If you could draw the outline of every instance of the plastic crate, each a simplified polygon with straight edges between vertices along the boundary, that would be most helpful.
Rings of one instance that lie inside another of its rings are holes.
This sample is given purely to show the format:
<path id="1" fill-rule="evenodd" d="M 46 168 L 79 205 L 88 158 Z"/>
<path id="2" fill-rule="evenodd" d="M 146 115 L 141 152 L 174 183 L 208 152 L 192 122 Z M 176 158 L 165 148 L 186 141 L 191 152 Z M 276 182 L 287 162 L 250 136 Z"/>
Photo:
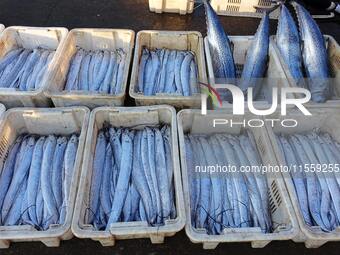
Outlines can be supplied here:
<path id="1" fill-rule="evenodd" d="M 6 27 L 2 24 L 0 24 L 0 36 L 2 32 L 5 28 Z"/>
<path id="2" fill-rule="evenodd" d="M 326 43 L 329 61 L 329 65 L 331 74 L 331 85 L 333 89 L 334 95 L 331 99 L 326 101 L 327 104 L 331 104 L 333 105 L 340 104 L 340 47 L 336 41 L 333 37 L 328 35 L 324 35 Z M 278 48 L 276 42 L 274 35 L 272 38 L 273 43 L 273 47 L 276 53 L 277 54 L 285 72 L 289 86 L 294 87 L 298 87 L 294 79 L 291 74 L 287 65 L 284 61 Z M 308 104 L 313 105 L 323 105 L 321 104 L 310 101 Z M 299 96 L 295 93 L 294 97 L 298 98 Z"/>
<path id="3" fill-rule="evenodd" d="M 138 79 L 139 65 L 143 47 L 147 47 L 148 49 L 165 48 L 176 50 L 189 50 L 194 52 L 196 57 L 196 61 L 198 68 L 199 81 L 206 82 L 206 69 L 205 65 L 202 35 L 198 32 L 192 31 L 140 31 L 137 35 L 136 49 L 134 54 L 133 67 L 131 77 L 129 94 L 135 101 L 137 106 L 149 105 L 168 104 L 176 107 L 177 108 L 199 108 L 201 104 L 201 95 L 199 94 L 191 96 L 160 95 L 146 96 L 141 93 L 137 92 Z"/>
<path id="4" fill-rule="evenodd" d="M 255 8 L 254 6 L 262 8 L 267 8 L 273 6 L 273 1 L 269 0 L 211 0 L 211 4 L 213 8 L 214 8 L 218 15 L 233 16 L 244 17 L 248 17 L 261 18 L 263 15 L 262 11 Z M 319 19 L 330 18 L 334 17 L 334 12 L 326 15 L 313 15 L 313 18 Z M 270 18 L 274 19 L 278 19 L 281 10 L 277 9 L 270 14 Z"/>
<path id="5" fill-rule="evenodd" d="M 289 199 L 288 194 L 283 180 L 280 175 L 271 174 L 267 174 L 268 185 L 269 189 L 269 201 L 274 230 L 272 233 L 262 233 L 259 228 L 231 228 L 225 229 L 223 234 L 219 235 L 208 235 L 204 229 L 194 229 L 191 224 L 189 181 L 187 172 L 186 153 L 184 139 L 184 134 L 188 133 L 197 134 L 203 134 L 226 133 L 236 135 L 241 133 L 245 129 L 240 125 L 231 127 L 226 125 L 220 125 L 213 128 L 213 119 L 231 119 L 236 122 L 242 122 L 244 118 L 246 121 L 252 118 L 259 118 L 248 113 L 244 116 L 235 116 L 229 111 L 208 111 L 206 115 L 201 115 L 200 110 L 186 110 L 180 111 L 177 115 L 181 164 L 184 196 L 186 208 L 186 233 L 192 242 L 197 243 L 203 243 L 203 249 L 215 249 L 219 243 L 234 242 L 250 242 L 253 248 L 262 248 L 272 241 L 279 240 L 288 240 L 293 238 L 299 233 L 298 225 L 293 208 Z M 249 130 L 254 136 L 256 143 L 263 165 L 271 165 L 276 164 L 276 158 L 272 151 L 270 142 L 265 127 L 261 128 L 250 128 Z"/>
<path id="6" fill-rule="evenodd" d="M 30 27 L 17 26 L 6 28 L 3 32 L 0 39 L 0 58 L 2 58 L 6 53 L 15 48 L 20 47 L 29 49 L 40 48 L 52 50 L 56 50 L 61 42 L 64 40 L 68 32 L 67 28 L 49 27 Z M 49 107 L 51 104 L 50 100 L 43 94 L 44 86 L 42 86 L 38 89 L 33 91 L 22 91 L 5 88 L 0 88 L 0 102 L 4 104 L 7 108 L 18 107 Z M 42 84 L 44 84 L 44 79 L 46 79 L 47 74 L 52 68 L 57 55 L 55 55 L 49 64 L 47 70 L 42 79 Z"/>
<path id="7" fill-rule="evenodd" d="M 69 200 L 69 208 L 67 211 L 64 224 L 60 225 L 52 225 L 47 231 L 39 231 L 30 225 L 12 226 L 0 226 L 0 248 L 8 248 L 11 242 L 23 242 L 40 241 L 49 247 L 58 247 L 61 240 L 68 240 L 72 238 L 71 225 L 80 171 L 83 160 L 83 153 L 89 116 L 89 110 L 84 107 L 74 107 L 70 108 L 14 108 L 7 111 L 4 115 L 0 124 L 0 132 L 1 136 L 0 143 L 0 170 L 6 159 L 10 146 L 20 134 L 28 133 L 31 134 L 48 135 L 52 134 L 59 135 L 69 135 L 73 133 L 79 133 L 79 143 L 75 161 Z"/>
<path id="8" fill-rule="evenodd" d="M 263 14 L 260 10 L 257 9 L 253 6 L 257 6 L 261 8 L 269 8 L 273 6 L 273 4 L 271 0 L 211 0 L 211 4 L 214 9 L 218 15 L 248 17 L 262 18 Z M 280 11 L 276 10 L 270 14 L 270 17 L 273 18 L 277 19 L 279 15 L 279 12 Z"/>
<path id="9" fill-rule="evenodd" d="M 172 236 L 183 228 L 185 223 L 185 217 L 180 167 L 179 158 L 175 109 L 169 106 L 152 106 L 148 107 L 132 107 L 128 108 L 120 107 L 116 108 L 102 107 L 94 109 L 91 114 L 84 155 L 85 162 L 83 166 L 72 226 L 72 230 L 75 235 L 80 238 L 90 238 L 99 242 L 104 246 L 113 246 L 116 240 L 125 239 L 146 238 L 150 238 L 152 243 L 163 243 L 165 237 Z M 119 222 L 112 224 L 109 231 L 95 231 L 92 225 L 85 224 L 84 219 L 89 198 L 90 184 L 91 186 L 92 167 L 98 131 L 103 127 L 104 122 L 105 122 L 117 127 L 130 127 L 159 124 L 167 124 L 171 126 L 172 157 L 173 163 L 174 179 L 175 199 L 177 218 L 165 221 L 165 225 L 156 227 L 148 226 L 147 222 Z"/>
<path id="10" fill-rule="evenodd" d="M 47 97 L 51 98 L 55 107 L 66 106 L 74 106 L 81 105 L 93 108 L 100 106 L 120 106 L 124 105 L 129 71 L 134 44 L 135 33 L 131 30 L 119 29 L 92 29 L 83 28 L 79 29 L 74 29 L 70 31 L 65 41 L 60 47 L 55 63 L 47 79 L 45 80 L 47 89 L 45 93 Z M 115 50 L 121 47 L 126 53 L 123 81 L 121 85 L 122 89 L 120 94 L 115 95 L 95 93 L 88 91 L 64 91 L 66 80 L 72 57 L 76 53 L 77 49 L 76 47 L 80 47 L 86 50 Z"/>
<path id="11" fill-rule="evenodd" d="M 269 56 L 268 67 L 264 78 L 261 93 L 258 100 L 254 102 L 254 105 L 259 106 L 258 108 L 268 107 L 272 102 L 272 95 L 271 88 L 281 88 L 290 87 L 286 77 L 286 74 L 281 64 L 279 57 L 274 49 L 273 45 L 274 44 L 270 43 L 269 48 Z M 237 77 L 238 79 L 241 75 L 246 58 L 247 51 L 254 37 L 252 36 L 229 36 L 231 41 L 234 46 L 233 54 L 236 67 Z M 214 72 L 212 62 L 212 58 L 207 37 L 205 37 L 204 42 L 208 73 L 208 79 L 213 88 L 216 84 L 220 84 L 220 82 L 215 80 Z M 227 108 L 231 106 L 231 104 L 227 102 L 223 102 L 222 106 L 215 106 L 215 109 L 220 108 Z M 289 98 L 294 96 L 288 95 Z"/>
<path id="12" fill-rule="evenodd" d="M 340 142 L 340 107 L 338 106 L 319 107 L 315 106 L 306 107 L 311 112 L 312 116 L 305 116 L 298 110 L 290 110 L 284 118 L 279 114 L 272 116 L 280 121 L 275 122 L 279 124 L 281 119 L 293 119 L 299 122 L 297 127 L 288 128 L 275 125 L 272 129 L 270 124 L 266 126 L 271 143 L 279 165 L 285 165 L 284 155 L 281 152 L 276 141 L 275 134 L 292 134 L 306 132 L 310 132 L 317 128 L 322 132 L 326 132 L 332 135 L 333 138 Z M 340 227 L 338 227 L 333 231 L 328 233 L 324 232 L 318 227 L 310 227 L 306 225 L 300 209 L 294 185 L 288 172 L 284 179 L 286 186 L 288 192 L 300 227 L 300 234 L 292 241 L 299 242 L 304 242 L 307 248 L 317 248 L 330 241 L 340 241 Z"/>
<path id="13" fill-rule="evenodd" d="M 149 8 L 151 12 L 161 13 L 165 12 L 174 13 L 178 13 L 182 15 L 193 13 L 194 1 L 190 0 L 149 0 Z"/>
<path id="14" fill-rule="evenodd" d="M 1 118 L 6 110 L 6 107 L 2 104 L 0 102 L 0 118 Z"/>

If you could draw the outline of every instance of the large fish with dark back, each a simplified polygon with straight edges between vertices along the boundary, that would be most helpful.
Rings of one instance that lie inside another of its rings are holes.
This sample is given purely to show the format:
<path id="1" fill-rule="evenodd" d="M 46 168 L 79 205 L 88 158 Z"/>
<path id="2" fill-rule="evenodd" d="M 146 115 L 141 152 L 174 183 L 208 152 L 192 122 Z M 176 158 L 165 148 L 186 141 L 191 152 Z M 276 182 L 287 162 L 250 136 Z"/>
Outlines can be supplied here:
<path id="1" fill-rule="evenodd" d="M 255 35 L 252 41 L 250 46 L 247 51 L 247 55 L 242 73 L 241 79 L 238 85 L 242 91 L 246 94 L 249 87 L 253 87 L 253 98 L 255 99 L 260 91 L 262 83 L 260 79 L 265 75 L 267 68 L 268 59 L 269 41 L 269 12 L 265 12 Z"/>
<path id="2" fill-rule="evenodd" d="M 293 1 L 292 4 L 294 7 L 298 18 L 300 30 L 300 34 L 303 46 L 302 49 L 303 57 L 303 61 L 308 81 L 309 88 L 312 95 L 312 99 L 314 102 L 321 103 L 326 101 L 331 95 L 329 79 L 330 77 L 330 73 L 328 63 L 327 51 L 325 43 L 324 38 L 316 22 L 304 7 L 297 3 L 298 2 Z"/>
<path id="3" fill-rule="evenodd" d="M 281 8 L 276 36 L 276 40 L 279 51 L 283 60 L 288 68 L 289 71 L 296 83 L 300 86 L 304 87 L 302 80 L 304 76 L 303 73 L 301 45 L 300 37 L 298 29 L 292 16 L 286 6 L 282 3 Z"/>
<path id="4" fill-rule="evenodd" d="M 207 0 L 204 0 L 205 12 L 206 12 L 207 32 L 207 38 L 209 43 L 209 47 L 211 54 L 214 73 L 216 79 L 235 79 L 236 75 L 236 70 L 233 55 L 231 43 L 220 22 L 217 15 Z"/>

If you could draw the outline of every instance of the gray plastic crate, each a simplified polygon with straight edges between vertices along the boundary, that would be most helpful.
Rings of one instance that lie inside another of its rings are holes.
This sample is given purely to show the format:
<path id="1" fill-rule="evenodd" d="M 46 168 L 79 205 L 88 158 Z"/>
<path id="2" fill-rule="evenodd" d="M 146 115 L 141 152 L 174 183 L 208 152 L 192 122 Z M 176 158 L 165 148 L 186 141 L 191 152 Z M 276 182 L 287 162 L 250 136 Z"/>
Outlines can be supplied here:
<path id="1" fill-rule="evenodd" d="M 119 107 L 115 108 L 105 107 L 96 108 L 91 114 L 84 155 L 84 163 L 81 176 L 72 226 L 72 230 L 75 235 L 80 238 L 89 238 L 93 240 L 98 241 L 104 246 L 113 246 L 116 240 L 125 239 L 146 238 L 150 238 L 152 243 L 163 243 L 165 237 L 173 236 L 183 228 L 185 223 L 185 217 L 183 196 L 179 158 L 177 134 L 176 113 L 174 108 L 169 106 L 149 106 L 147 107 Z M 94 153 L 98 131 L 103 127 L 104 121 L 114 126 L 121 127 L 130 127 L 159 124 L 167 124 L 171 126 L 171 142 L 174 178 L 175 200 L 177 215 L 175 219 L 165 221 L 165 225 L 157 227 L 148 226 L 147 222 L 119 222 L 112 224 L 109 231 L 98 231 L 94 230 L 93 226 L 85 223 L 84 219 L 89 199 L 92 171 Z"/>
<path id="2" fill-rule="evenodd" d="M 146 47 L 150 49 L 161 48 L 166 48 L 174 50 L 189 50 L 194 52 L 196 57 L 196 61 L 198 68 L 199 81 L 206 83 L 206 71 L 204 55 L 203 40 L 202 36 L 199 32 L 191 31 L 140 31 L 137 35 L 135 52 L 134 54 L 133 67 L 130 82 L 130 87 L 129 94 L 135 101 L 138 106 L 149 105 L 168 104 L 178 108 L 200 108 L 201 102 L 201 95 L 197 94 L 192 96 L 177 96 L 169 94 L 161 94 L 150 96 L 146 96 L 141 93 L 137 92 L 139 65 L 143 47 Z"/>
<path id="3" fill-rule="evenodd" d="M 149 0 L 149 8 L 151 12 L 162 13 L 164 12 L 169 13 L 178 13 L 182 15 L 193 13 L 194 1 L 190 0 Z"/>
<path id="4" fill-rule="evenodd" d="M 267 124 L 266 126 L 275 156 L 279 165 L 285 165 L 284 155 L 281 152 L 276 141 L 275 134 L 292 134 L 306 132 L 310 132 L 317 128 L 322 132 L 326 132 L 332 135 L 333 138 L 340 142 L 340 106 L 329 106 L 322 106 L 324 107 L 312 106 L 306 108 L 311 112 L 312 116 L 305 116 L 298 110 L 290 110 L 287 114 L 287 116 L 281 116 L 278 112 L 274 115 L 270 116 L 270 118 L 277 118 L 279 124 L 281 119 L 293 119 L 299 122 L 298 127 L 289 128 L 276 125 L 272 128 L 272 126 Z M 330 241 L 340 241 L 340 227 L 338 227 L 333 231 L 328 233 L 324 232 L 318 227 L 311 227 L 306 225 L 300 209 L 294 185 L 288 172 L 284 177 L 285 184 L 291 200 L 300 228 L 300 234 L 292 241 L 299 242 L 304 242 L 307 248 L 317 248 Z"/>
<path id="5" fill-rule="evenodd" d="M 236 122 L 241 122 L 243 119 L 248 120 L 251 118 L 258 117 L 248 114 L 244 116 L 234 116 L 231 112 L 226 110 L 220 111 L 208 111 L 206 115 L 201 115 L 200 110 L 191 110 L 187 109 L 179 112 L 177 116 L 178 122 L 179 142 L 180 148 L 181 164 L 186 214 L 186 233 L 192 242 L 197 243 L 202 243 L 204 249 L 215 249 L 219 243 L 234 242 L 250 242 L 253 248 L 262 248 L 272 241 L 293 239 L 299 232 L 297 220 L 283 180 L 280 175 L 271 174 L 267 174 L 267 178 L 269 190 L 269 195 L 270 211 L 274 224 L 274 231 L 271 233 L 262 233 L 259 228 L 229 228 L 224 230 L 223 234 L 217 235 L 208 235 L 204 229 L 196 229 L 192 227 L 191 222 L 190 204 L 189 181 L 187 172 L 186 153 L 184 139 L 184 134 L 188 133 L 197 134 L 203 134 L 226 133 L 236 135 L 245 130 L 239 125 L 232 127 L 222 125 L 213 128 L 212 124 L 214 119 L 232 119 Z M 261 128 L 249 128 L 248 130 L 253 134 L 263 165 L 272 165 L 276 164 L 276 158 L 272 151 L 270 141 L 265 127 Z"/>
<path id="6" fill-rule="evenodd" d="M 66 37 L 68 31 L 66 28 L 56 27 L 31 27 L 16 26 L 12 27 L 7 27 L 3 32 L 0 38 L 0 59 L 9 51 L 18 47 L 21 47 L 29 49 L 40 48 L 52 50 L 56 50 Z M 51 101 L 45 96 L 43 92 L 45 88 L 43 84 L 49 71 L 53 68 L 54 62 L 56 58 L 56 53 L 49 64 L 45 73 L 42 79 L 42 85 L 39 89 L 32 91 L 21 91 L 13 89 L 4 88 L 0 88 L 0 102 L 4 104 L 7 108 L 20 107 L 48 107 L 51 105 Z"/>
<path id="7" fill-rule="evenodd" d="M 98 29 L 80 28 L 78 29 L 74 29 L 69 32 L 64 42 L 61 46 L 52 69 L 45 81 L 46 89 L 45 95 L 52 99 L 53 103 L 56 107 L 71 106 L 76 106 L 80 105 L 92 108 L 103 106 L 123 106 L 126 94 L 126 90 L 128 82 L 128 77 L 134 45 L 135 32 L 131 30 L 121 29 Z M 98 93 L 94 93 L 89 91 L 65 91 L 64 88 L 72 56 L 76 53 L 77 46 L 87 50 L 115 50 L 121 48 L 125 51 L 126 55 L 123 79 L 121 86 L 121 92 L 116 95 Z"/>
<path id="8" fill-rule="evenodd" d="M 212 7 L 214 8 L 218 15 L 245 17 L 260 18 L 264 15 L 259 9 L 258 11 L 255 7 L 263 8 L 267 8 L 273 6 L 273 1 L 269 0 L 239 0 L 235 1 L 227 0 L 212 0 L 211 3 Z M 317 19 L 321 19 L 330 18 L 334 17 L 334 13 L 331 13 L 327 15 L 313 15 L 313 18 Z M 270 18 L 274 19 L 278 19 L 280 14 L 280 10 L 276 9 L 270 14 Z"/>
<path id="9" fill-rule="evenodd" d="M 47 231 L 39 231 L 30 225 L 12 226 L 0 226 L 0 248 L 8 248 L 11 242 L 23 242 L 40 241 L 49 247 L 58 247 L 61 240 L 68 240 L 72 238 L 71 225 L 80 172 L 83 159 L 83 153 L 90 111 L 84 107 L 72 107 L 68 108 L 14 108 L 7 111 L 4 115 L 0 123 L 0 132 L 1 136 L 0 143 L 0 168 L 1 170 L 8 154 L 8 151 L 11 145 L 19 135 L 24 133 L 44 135 L 56 134 L 65 135 L 69 135 L 75 132 L 80 133 L 78 148 L 75 161 L 69 200 L 69 207 L 66 214 L 65 222 L 61 225 L 52 225 Z"/>

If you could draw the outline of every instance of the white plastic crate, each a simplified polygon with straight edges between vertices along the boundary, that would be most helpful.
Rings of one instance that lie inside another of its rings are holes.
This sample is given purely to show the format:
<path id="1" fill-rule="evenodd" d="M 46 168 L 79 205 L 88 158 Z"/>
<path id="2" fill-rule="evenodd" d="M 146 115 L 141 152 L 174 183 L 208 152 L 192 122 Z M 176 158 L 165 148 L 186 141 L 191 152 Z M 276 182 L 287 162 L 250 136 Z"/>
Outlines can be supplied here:
<path id="1" fill-rule="evenodd" d="M 261 18 L 264 14 L 259 10 L 254 7 L 269 8 L 273 6 L 273 1 L 269 0 L 211 0 L 211 4 L 213 8 L 214 8 L 218 15 L 232 16 L 247 17 Z M 326 15 L 313 15 L 313 18 L 320 19 L 326 18 L 330 18 L 334 17 L 334 12 Z M 280 9 L 277 9 L 270 13 L 270 18 L 274 19 L 278 19 L 280 13 Z"/>
<path id="2" fill-rule="evenodd" d="M 264 15 L 261 11 L 256 9 L 255 6 L 262 8 L 269 8 L 274 6 L 271 0 L 211 0 L 211 5 L 214 9 L 218 15 L 235 16 L 246 17 L 250 17 L 260 18 Z M 277 19 L 279 15 L 278 9 L 270 13 L 270 17 Z"/>
<path id="3" fill-rule="evenodd" d="M 340 47 L 336 41 L 332 36 L 324 35 L 325 39 L 328 53 L 330 72 L 331 72 L 331 84 L 333 91 L 334 95 L 331 99 L 326 101 L 327 104 L 340 104 Z M 297 85 L 291 74 L 287 65 L 282 58 L 278 48 L 275 39 L 275 35 L 272 38 L 273 43 L 273 47 L 276 53 L 279 57 L 280 62 L 284 69 L 290 87 L 297 87 Z M 307 104 L 316 105 L 322 105 L 311 101 Z M 300 96 L 295 95 L 296 98 Z"/>
<path id="4" fill-rule="evenodd" d="M 58 247 L 61 240 L 68 240 L 72 238 L 71 225 L 80 171 L 83 160 L 83 153 L 89 116 L 90 114 L 88 109 L 84 107 L 72 107 L 68 108 L 14 108 L 7 111 L 4 115 L 0 125 L 0 132 L 1 136 L 0 143 L 0 170 L 4 163 L 11 145 L 19 135 L 25 133 L 43 135 L 48 135 L 52 134 L 59 135 L 68 135 L 75 133 L 79 133 L 79 143 L 74 166 L 74 170 L 71 185 L 69 200 L 69 207 L 67 211 L 64 224 L 60 225 L 52 225 L 47 231 L 39 231 L 30 225 L 12 226 L 0 226 L 0 248 L 8 248 L 11 242 L 21 242 L 40 241 L 49 247 Z"/>
<path id="5" fill-rule="evenodd" d="M 9 51 L 18 47 L 21 47 L 29 49 L 40 48 L 52 50 L 56 50 L 61 42 L 65 39 L 68 31 L 66 28 L 50 27 L 30 27 L 17 26 L 6 28 L 3 32 L 0 39 L 0 59 Z M 30 91 L 22 91 L 5 88 L 0 88 L 0 102 L 4 104 L 7 108 L 18 107 L 49 107 L 52 102 L 43 94 L 44 86 L 41 86 L 38 90 Z M 44 84 L 44 80 L 52 67 L 56 56 L 54 56 L 48 66 L 47 70 L 42 79 L 42 84 Z"/>
<path id="6" fill-rule="evenodd" d="M 270 43 L 269 48 L 269 56 L 268 67 L 263 82 L 262 89 L 257 101 L 255 101 L 254 106 L 265 107 L 272 103 L 272 93 L 271 89 L 274 87 L 279 88 L 289 87 L 289 84 L 287 80 L 286 75 L 280 61 L 278 56 L 274 48 L 272 43 Z M 239 78 L 242 72 L 244 63 L 245 63 L 247 51 L 248 50 L 253 39 L 253 36 L 229 36 L 230 41 L 233 43 L 234 47 L 233 54 L 236 67 L 237 77 Z M 220 83 L 215 80 L 214 72 L 212 62 L 212 58 L 207 37 L 205 37 L 204 42 L 208 73 L 208 79 L 211 85 L 213 86 Z M 225 108 L 231 106 L 231 104 L 227 102 L 223 102 L 222 107 L 215 106 L 215 108 Z M 291 98 L 293 96 L 287 95 Z"/>
<path id="7" fill-rule="evenodd" d="M 149 8 L 151 12 L 161 13 L 165 12 L 174 13 L 178 13 L 182 15 L 193 13 L 194 1 L 190 0 L 149 0 Z"/>
<path id="8" fill-rule="evenodd" d="M 81 105 L 93 108 L 100 106 L 120 106 L 124 105 L 129 71 L 134 44 L 135 33 L 131 30 L 121 29 L 93 29 L 82 28 L 78 29 L 74 29 L 69 32 L 65 41 L 61 46 L 52 69 L 47 79 L 45 80 L 47 89 L 45 93 L 47 97 L 51 98 L 55 107 L 68 106 L 74 106 Z M 95 93 L 88 91 L 64 91 L 66 80 L 72 57 L 77 52 L 77 46 L 86 50 L 115 50 L 121 48 L 125 51 L 126 55 L 124 71 L 123 82 L 120 86 L 122 87 L 120 94 L 115 95 Z"/>
<path id="9" fill-rule="evenodd" d="M 150 238 L 152 243 L 163 243 L 165 237 L 173 236 L 183 228 L 185 223 L 185 217 L 183 196 L 179 158 L 177 134 L 176 115 L 175 109 L 169 106 L 150 106 L 148 107 L 120 107 L 114 108 L 106 107 L 102 107 L 94 109 L 91 114 L 85 149 L 84 156 L 84 161 L 76 203 L 72 226 L 72 230 L 75 235 L 80 238 L 89 238 L 93 240 L 98 241 L 104 246 L 113 246 L 116 240 L 125 239 L 146 238 Z M 140 126 L 141 128 L 146 125 L 167 124 L 171 126 L 171 143 L 174 178 L 175 199 L 177 218 L 165 221 L 165 225 L 156 227 L 148 226 L 147 222 L 119 222 L 112 224 L 109 231 L 98 231 L 94 230 L 93 226 L 85 223 L 84 218 L 88 204 L 90 190 L 94 153 L 98 131 L 103 127 L 104 122 L 117 127 L 131 127 Z"/>
<path id="10" fill-rule="evenodd" d="M 6 110 L 6 107 L 2 104 L 0 102 L 0 118 L 1 118 Z"/>
<path id="11" fill-rule="evenodd" d="M 5 28 L 6 27 L 2 24 L 0 24 L 0 36 L 2 32 Z"/>
<path id="12" fill-rule="evenodd" d="M 201 115 L 200 110 L 181 110 L 177 115 L 181 164 L 186 214 L 186 233 L 192 242 L 197 243 L 203 243 L 203 249 L 215 249 L 219 243 L 234 242 L 250 242 L 253 248 L 262 248 L 272 241 L 279 240 L 288 240 L 293 238 L 299 233 L 298 225 L 293 208 L 289 199 L 288 194 L 283 181 L 280 175 L 271 174 L 267 174 L 269 194 L 270 213 L 272 217 L 274 231 L 271 233 L 262 233 L 260 229 L 256 228 L 233 228 L 225 229 L 223 234 L 219 235 L 208 235 L 205 230 L 197 229 L 193 228 L 191 224 L 190 202 L 189 183 L 187 169 L 185 144 L 184 141 L 184 134 L 188 133 L 195 134 L 203 134 L 226 133 L 234 135 L 239 134 L 245 130 L 240 124 L 232 127 L 225 125 L 219 125 L 213 128 L 213 119 L 231 119 L 235 122 L 241 122 L 245 119 L 246 121 L 253 118 L 260 119 L 248 113 L 244 116 L 235 116 L 229 111 L 208 111 L 206 115 Z M 270 141 L 265 127 L 261 128 L 247 128 L 254 136 L 256 143 L 263 165 L 271 165 L 276 164 L 276 158 L 272 151 Z"/>
<path id="13" fill-rule="evenodd" d="M 323 132 L 329 133 L 333 138 L 340 142 L 340 106 L 328 106 L 323 107 L 311 106 L 306 108 L 312 113 L 312 116 L 305 116 L 297 109 L 288 111 L 287 116 L 282 116 L 278 114 L 269 117 L 280 120 L 285 119 L 293 119 L 298 122 L 298 126 L 293 128 L 289 128 L 276 125 L 272 128 L 270 124 L 266 126 L 278 164 L 281 165 L 285 165 L 284 156 L 281 152 L 276 141 L 275 134 L 293 134 L 313 131 L 316 128 Z M 317 248 L 330 241 L 340 241 L 340 227 L 338 227 L 333 231 L 328 233 L 324 232 L 318 227 L 310 227 L 306 225 L 300 209 L 294 185 L 288 173 L 287 172 L 284 179 L 286 186 L 288 192 L 300 227 L 300 234 L 292 241 L 299 242 L 304 242 L 307 248 Z M 280 124 L 280 121 L 275 122 Z"/>
<path id="14" fill-rule="evenodd" d="M 199 81 L 206 82 L 206 71 L 202 36 L 199 32 L 191 31 L 140 31 L 137 35 L 136 47 L 134 55 L 133 65 L 131 77 L 129 94 L 135 101 L 137 106 L 149 105 L 168 104 L 176 107 L 177 108 L 199 108 L 201 104 L 201 94 L 190 96 L 160 95 L 146 96 L 141 93 L 137 92 L 138 79 L 139 65 L 143 47 L 147 47 L 148 49 L 165 48 L 176 50 L 189 50 L 194 52 L 198 69 Z"/>

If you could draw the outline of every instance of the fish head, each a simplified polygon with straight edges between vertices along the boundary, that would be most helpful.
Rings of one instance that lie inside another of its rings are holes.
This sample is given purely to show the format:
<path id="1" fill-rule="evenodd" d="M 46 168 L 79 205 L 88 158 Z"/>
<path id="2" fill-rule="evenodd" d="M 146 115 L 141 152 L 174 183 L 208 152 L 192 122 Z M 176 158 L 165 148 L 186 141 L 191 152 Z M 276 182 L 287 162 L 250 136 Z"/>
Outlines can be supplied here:
<path id="1" fill-rule="evenodd" d="M 57 143 L 59 145 L 68 143 L 67 142 L 67 138 L 64 136 L 60 136 L 59 138 L 58 136 Z"/>
<path id="2" fill-rule="evenodd" d="M 98 135 L 98 139 L 105 139 L 105 136 L 104 131 L 100 130 L 102 131 L 99 131 Z"/>
<path id="3" fill-rule="evenodd" d="M 70 139 L 70 141 L 75 143 L 78 142 L 78 138 L 77 134 L 73 134 Z"/>
<path id="4" fill-rule="evenodd" d="M 146 131 L 148 136 L 154 137 L 154 133 L 152 129 L 150 127 L 146 127 Z"/>
<path id="5" fill-rule="evenodd" d="M 332 138 L 330 134 L 328 133 L 324 133 L 323 136 L 324 140 L 329 144 L 333 143 L 332 142 Z"/>
<path id="6" fill-rule="evenodd" d="M 37 142 L 38 143 L 44 143 L 44 142 L 46 138 L 45 136 L 40 136 Z"/>
<path id="7" fill-rule="evenodd" d="M 20 135 L 16 138 L 15 143 L 21 143 L 23 141 L 24 137 L 23 135 Z"/>
<path id="8" fill-rule="evenodd" d="M 34 136 L 30 136 L 28 139 L 27 144 L 29 146 L 34 146 L 35 144 L 35 137 Z"/>

